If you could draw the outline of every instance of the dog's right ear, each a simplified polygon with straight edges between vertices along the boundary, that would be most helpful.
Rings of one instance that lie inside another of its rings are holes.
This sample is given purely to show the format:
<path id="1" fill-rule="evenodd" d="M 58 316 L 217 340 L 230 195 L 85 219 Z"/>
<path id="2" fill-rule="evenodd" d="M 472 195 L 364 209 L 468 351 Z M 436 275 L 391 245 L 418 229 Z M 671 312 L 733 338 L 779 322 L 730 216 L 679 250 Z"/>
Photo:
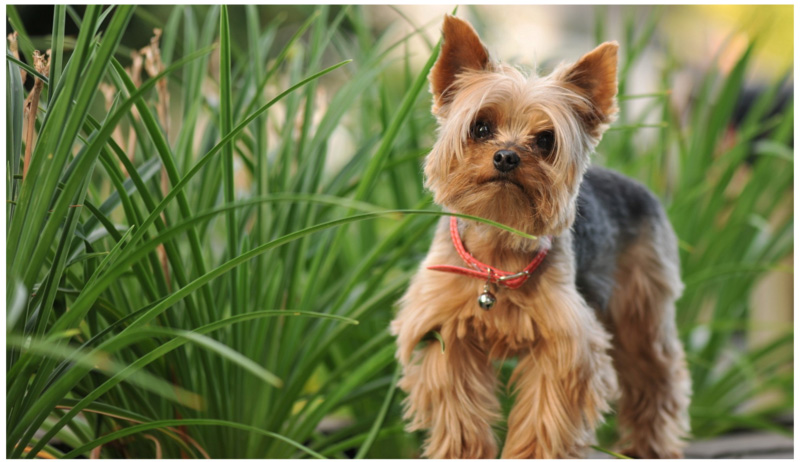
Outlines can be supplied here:
<path id="1" fill-rule="evenodd" d="M 445 15 L 443 27 L 443 42 L 440 54 L 428 77 L 431 84 L 431 92 L 434 98 L 434 112 L 449 101 L 454 91 L 454 83 L 458 74 L 468 70 L 482 70 L 487 68 L 489 63 L 489 56 L 486 48 L 471 25 L 467 22 L 451 15 Z"/>

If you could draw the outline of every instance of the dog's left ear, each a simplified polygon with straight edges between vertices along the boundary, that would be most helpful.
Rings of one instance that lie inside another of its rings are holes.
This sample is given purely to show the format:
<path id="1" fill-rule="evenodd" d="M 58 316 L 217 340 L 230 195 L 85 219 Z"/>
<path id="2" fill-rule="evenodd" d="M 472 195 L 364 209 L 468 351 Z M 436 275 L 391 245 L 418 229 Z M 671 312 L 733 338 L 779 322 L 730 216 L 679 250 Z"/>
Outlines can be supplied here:
<path id="1" fill-rule="evenodd" d="M 561 73 L 560 80 L 589 100 L 592 105 L 592 118 L 601 123 L 608 123 L 612 121 L 617 109 L 615 98 L 617 93 L 617 62 L 618 46 L 617 42 L 605 42 L 584 56 L 576 63 Z"/>
<path id="2" fill-rule="evenodd" d="M 443 42 L 440 54 L 429 75 L 430 86 L 434 99 L 434 113 L 440 107 L 449 102 L 456 90 L 454 84 L 459 73 L 472 70 L 474 71 L 486 69 L 489 63 L 489 57 L 488 52 L 474 29 L 469 23 L 454 16 L 446 15 L 444 21 L 442 29 L 443 37 Z"/>

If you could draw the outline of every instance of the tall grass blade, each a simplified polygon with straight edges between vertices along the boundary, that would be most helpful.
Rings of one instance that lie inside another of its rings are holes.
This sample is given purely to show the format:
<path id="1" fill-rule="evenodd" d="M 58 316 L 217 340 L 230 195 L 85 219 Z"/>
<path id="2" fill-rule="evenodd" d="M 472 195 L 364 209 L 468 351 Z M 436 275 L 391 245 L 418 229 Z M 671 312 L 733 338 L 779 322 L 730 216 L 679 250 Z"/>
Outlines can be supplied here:
<path id="1" fill-rule="evenodd" d="M 50 66 L 48 92 L 48 101 L 52 101 L 55 89 L 60 79 L 63 65 L 64 39 L 64 35 L 66 15 L 66 7 L 63 5 L 54 5 L 54 17 L 53 21 Z"/>

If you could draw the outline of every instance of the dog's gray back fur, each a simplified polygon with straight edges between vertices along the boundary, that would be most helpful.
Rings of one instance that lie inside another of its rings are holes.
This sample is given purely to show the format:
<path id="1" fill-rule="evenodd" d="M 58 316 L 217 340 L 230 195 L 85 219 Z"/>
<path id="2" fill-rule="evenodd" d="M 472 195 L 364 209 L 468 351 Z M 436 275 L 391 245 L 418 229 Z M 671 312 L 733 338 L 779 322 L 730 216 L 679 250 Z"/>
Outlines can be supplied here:
<path id="1" fill-rule="evenodd" d="M 579 191 L 576 218 L 572 228 L 573 244 L 577 270 L 576 283 L 579 291 L 590 306 L 604 313 L 614 288 L 618 256 L 645 230 L 644 226 L 657 226 L 665 221 L 665 214 L 657 198 L 642 185 L 613 171 L 597 167 L 590 167 L 585 176 Z"/>

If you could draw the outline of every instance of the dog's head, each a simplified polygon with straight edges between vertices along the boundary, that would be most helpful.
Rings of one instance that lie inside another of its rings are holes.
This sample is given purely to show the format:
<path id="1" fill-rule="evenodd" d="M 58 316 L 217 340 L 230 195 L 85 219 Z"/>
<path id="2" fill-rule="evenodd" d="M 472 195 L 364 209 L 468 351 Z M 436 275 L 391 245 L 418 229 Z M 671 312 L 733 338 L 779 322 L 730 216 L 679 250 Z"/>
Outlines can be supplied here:
<path id="1" fill-rule="evenodd" d="M 617 43 L 604 43 L 571 65 L 561 65 L 548 76 L 526 75 L 512 67 L 493 62 L 477 34 L 468 22 L 447 15 L 443 27 L 443 43 L 440 55 L 429 76 L 433 98 L 433 111 L 439 122 L 438 138 L 425 163 L 426 186 L 432 191 L 436 202 L 454 211 L 488 218 L 534 234 L 557 234 L 569 227 L 574 219 L 577 193 L 591 153 L 616 113 L 617 72 Z"/>

